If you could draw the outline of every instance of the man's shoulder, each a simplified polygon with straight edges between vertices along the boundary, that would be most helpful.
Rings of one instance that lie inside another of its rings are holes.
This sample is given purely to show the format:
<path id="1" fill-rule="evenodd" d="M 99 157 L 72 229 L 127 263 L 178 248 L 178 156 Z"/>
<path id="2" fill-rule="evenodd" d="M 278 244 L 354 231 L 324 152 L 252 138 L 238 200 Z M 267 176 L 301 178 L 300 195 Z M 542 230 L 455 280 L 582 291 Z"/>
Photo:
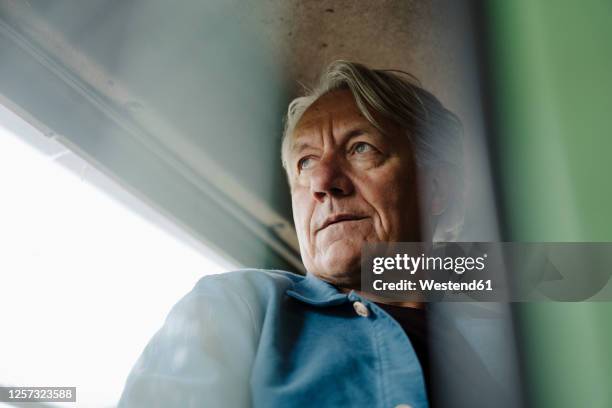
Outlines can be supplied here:
<path id="1" fill-rule="evenodd" d="M 281 299 L 287 290 L 291 289 L 306 277 L 291 272 L 279 270 L 247 269 L 242 269 L 224 273 L 203 276 L 187 296 L 223 303 L 232 298 L 238 298 L 252 308 L 266 308 L 271 303 Z"/>
<path id="2" fill-rule="evenodd" d="M 119 406 L 188 406 L 196 400 L 205 406 L 247 406 L 250 397 L 248 393 L 249 376 L 263 328 L 263 323 L 268 313 L 279 306 L 284 293 L 303 277 L 292 272 L 245 269 L 216 275 L 207 275 L 200 279 L 193 289 L 174 305 L 164 324 L 151 340 L 130 374 Z"/>
<path id="3" fill-rule="evenodd" d="M 235 271 L 203 276 L 196 284 L 194 288 L 195 292 L 207 291 L 214 288 L 219 289 L 236 290 L 241 293 L 241 289 L 251 289 L 255 288 L 263 290 L 277 289 L 284 290 L 291 288 L 297 283 L 304 279 L 304 276 L 292 272 L 279 270 L 249 269 L 241 269 Z"/>
<path id="4" fill-rule="evenodd" d="M 252 335 L 256 337 L 260 330 L 263 320 L 267 313 L 280 307 L 286 291 L 305 278 L 292 272 L 274 270 L 242 269 L 236 271 L 204 276 L 196 283 L 195 287 L 174 305 L 168 316 L 166 323 L 169 327 L 201 327 L 206 326 L 209 331 L 213 326 L 220 330 L 229 330 L 233 327 L 238 326 L 253 329 Z"/>

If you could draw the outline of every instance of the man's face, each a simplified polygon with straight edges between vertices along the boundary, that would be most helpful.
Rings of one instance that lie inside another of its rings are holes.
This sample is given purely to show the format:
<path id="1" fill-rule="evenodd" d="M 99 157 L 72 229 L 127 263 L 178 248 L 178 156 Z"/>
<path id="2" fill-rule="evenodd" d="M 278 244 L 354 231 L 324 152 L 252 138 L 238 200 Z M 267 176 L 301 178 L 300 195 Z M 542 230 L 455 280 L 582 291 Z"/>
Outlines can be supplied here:
<path id="1" fill-rule="evenodd" d="M 414 156 L 409 140 L 399 127 L 386 118 L 375 117 L 385 132 L 378 130 L 361 114 L 349 90 L 338 90 L 325 94 L 309 107 L 297 124 L 291 142 L 287 163 L 291 189 L 293 212 L 303 261 L 308 271 L 329 282 L 350 287 L 358 283 L 360 278 L 360 257 L 362 245 L 367 242 L 420 241 L 420 229 Z"/>

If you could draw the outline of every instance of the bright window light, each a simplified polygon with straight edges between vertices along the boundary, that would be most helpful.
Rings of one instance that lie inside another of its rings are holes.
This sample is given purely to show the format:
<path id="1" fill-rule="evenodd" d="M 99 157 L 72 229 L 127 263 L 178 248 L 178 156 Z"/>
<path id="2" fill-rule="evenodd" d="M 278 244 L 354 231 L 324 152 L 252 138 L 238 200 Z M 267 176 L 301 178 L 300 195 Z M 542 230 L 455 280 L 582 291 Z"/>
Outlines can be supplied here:
<path id="1" fill-rule="evenodd" d="M 2 319 L 2 334 L 0 338 L 0 385 L 29 386 L 77 386 L 77 407 L 110 407 L 116 405 L 128 373 L 148 341 L 163 322 L 172 305 L 190 290 L 200 277 L 233 269 L 237 266 L 221 258 L 137 199 L 54 140 L 44 136 L 7 109 L 0 105 L 0 186 L 2 193 L 0 204 L 0 315 Z M 74 407 L 74 402 L 63 405 Z"/>

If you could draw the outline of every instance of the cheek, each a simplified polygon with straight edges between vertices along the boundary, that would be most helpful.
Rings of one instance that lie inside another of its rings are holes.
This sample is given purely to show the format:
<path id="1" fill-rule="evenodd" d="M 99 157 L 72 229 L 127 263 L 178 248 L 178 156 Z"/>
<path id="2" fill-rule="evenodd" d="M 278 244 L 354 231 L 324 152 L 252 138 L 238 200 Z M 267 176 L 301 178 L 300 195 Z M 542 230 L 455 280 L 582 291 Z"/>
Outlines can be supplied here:
<path id="1" fill-rule="evenodd" d="M 398 239 L 400 233 L 404 226 L 408 221 L 413 222 L 415 189 L 409 178 L 402 175 L 401 171 L 390 171 L 372 178 L 366 181 L 367 187 L 363 189 L 363 195 L 365 200 L 371 205 L 378 217 L 380 224 L 377 228 L 382 228 L 383 232 L 387 239 Z"/>
<path id="2" fill-rule="evenodd" d="M 392 234 L 399 222 L 401 210 L 400 209 L 401 206 L 395 185 L 389 185 L 386 189 L 379 191 L 376 196 L 373 197 L 371 202 L 377 214 L 383 230 L 388 234 Z"/>
<path id="3" fill-rule="evenodd" d="M 306 192 L 298 190 L 292 192 L 292 205 L 294 222 L 298 236 L 302 240 L 308 238 L 311 219 L 313 210 L 313 206 Z"/>

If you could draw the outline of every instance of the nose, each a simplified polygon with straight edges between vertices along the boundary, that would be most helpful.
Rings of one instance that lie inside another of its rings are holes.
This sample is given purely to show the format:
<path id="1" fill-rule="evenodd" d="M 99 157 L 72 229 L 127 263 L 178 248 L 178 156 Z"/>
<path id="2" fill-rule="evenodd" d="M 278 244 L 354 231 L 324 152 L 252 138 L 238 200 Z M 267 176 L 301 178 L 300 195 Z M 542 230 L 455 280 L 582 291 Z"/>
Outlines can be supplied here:
<path id="1" fill-rule="evenodd" d="M 320 161 L 315 167 L 311 176 L 311 191 L 315 199 L 320 202 L 324 202 L 326 198 L 338 198 L 351 195 L 354 190 L 354 186 L 350 178 L 346 173 L 340 160 L 334 157 L 328 157 Z"/>

